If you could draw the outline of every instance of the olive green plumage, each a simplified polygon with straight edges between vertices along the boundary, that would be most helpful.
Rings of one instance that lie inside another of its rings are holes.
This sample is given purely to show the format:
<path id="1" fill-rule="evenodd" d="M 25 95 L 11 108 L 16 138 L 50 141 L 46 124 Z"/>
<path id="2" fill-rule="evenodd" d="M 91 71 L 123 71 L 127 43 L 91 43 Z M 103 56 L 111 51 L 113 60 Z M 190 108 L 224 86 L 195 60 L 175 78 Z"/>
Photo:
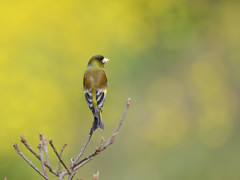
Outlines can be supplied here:
<path id="1" fill-rule="evenodd" d="M 104 64 L 109 61 L 107 60 L 109 59 L 105 58 L 101 55 L 96 55 L 91 58 L 86 69 L 83 80 L 85 96 L 87 102 L 90 109 L 91 110 L 94 117 L 94 120 L 91 132 L 95 131 L 99 126 L 102 130 L 104 127 L 102 120 L 102 109 L 104 101 L 106 97 L 108 84 L 107 83 L 107 77 L 106 73 L 104 69 Z"/>

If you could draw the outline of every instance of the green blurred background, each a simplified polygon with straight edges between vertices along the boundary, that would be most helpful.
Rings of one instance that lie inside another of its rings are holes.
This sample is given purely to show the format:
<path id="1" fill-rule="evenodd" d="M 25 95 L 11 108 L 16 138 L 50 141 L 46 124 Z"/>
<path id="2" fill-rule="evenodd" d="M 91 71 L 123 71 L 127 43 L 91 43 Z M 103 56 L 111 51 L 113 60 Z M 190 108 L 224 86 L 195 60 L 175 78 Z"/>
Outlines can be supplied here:
<path id="1" fill-rule="evenodd" d="M 52 138 L 59 150 L 64 143 L 68 144 L 63 157 L 67 162 L 77 154 L 86 138 L 93 119 L 84 98 L 82 83 L 82 78 L 88 61 L 93 55 L 101 54 L 111 60 L 105 67 L 109 78 L 109 91 L 104 105 L 103 118 L 106 129 L 96 131 L 85 155 L 92 152 L 99 143 L 102 135 L 106 139 L 111 135 L 123 112 L 127 98 L 132 97 L 132 103 L 123 126 L 115 143 L 79 171 L 77 178 L 92 179 L 92 173 L 100 171 L 100 179 L 109 180 L 151 179 L 162 180 L 230 180 L 240 179 L 240 133 L 239 113 L 240 85 L 240 36 L 239 11 L 240 1 L 222 0 L 218 1 L 212 0 L 193 1 L 189 0 L 165 0 L 79 1 L 32 1 L 28 0 L 16 1 L 0 1 L 0 118 L 1 122 L 0 141 L 0 178 L 41 180 L 40 176 L 17 155 L 12 146 L 14 142 L 19 142 L 22 133 L 34 148 L 38 145 L 38 131 Z M 20 145 L 24 153 L 41 169 L 40 163 Z M 51 161 L 57 168 L 57 160 L 51 152 Z"/>

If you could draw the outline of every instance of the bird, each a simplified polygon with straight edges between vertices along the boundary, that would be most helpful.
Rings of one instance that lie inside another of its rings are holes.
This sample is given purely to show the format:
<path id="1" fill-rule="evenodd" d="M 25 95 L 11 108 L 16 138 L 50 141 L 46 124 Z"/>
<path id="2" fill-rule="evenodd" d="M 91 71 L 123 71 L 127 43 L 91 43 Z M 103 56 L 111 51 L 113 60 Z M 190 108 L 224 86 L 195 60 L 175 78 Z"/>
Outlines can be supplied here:
<path id="1" fill-rule="evenodd" d="M 104 69 L 104 64 L 110 60 L 101 55 L 95 55 L 90 59 L 88 63 L 87 68 L 84 74 L 83 83 L 85 98 L 89 107 L 92 112 L 94 119 L 92 127 L 90 133 L 92 133 L 97 129 L 99 128 L 104 129 L 104 125 L 102 119 L 102 109 L 107 93 L 108 86 L 108 82 L 107 75 Z"/>

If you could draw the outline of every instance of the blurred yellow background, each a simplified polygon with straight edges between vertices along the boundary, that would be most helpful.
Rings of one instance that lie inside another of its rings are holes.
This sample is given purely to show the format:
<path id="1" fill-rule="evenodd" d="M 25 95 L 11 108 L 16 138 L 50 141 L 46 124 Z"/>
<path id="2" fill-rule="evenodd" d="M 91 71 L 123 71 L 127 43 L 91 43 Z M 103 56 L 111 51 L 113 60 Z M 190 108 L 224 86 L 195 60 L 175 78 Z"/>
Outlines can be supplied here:
<path id="1" fill-rule="evenodd" d="M 10 179 L 28 179 L 41 180 L 40 176 L 17 155 L 12 146 L 15 141 L 19 142 L 19 136 L 23 133 L 34 149 L 38 144 L 38 131 L 52 138 L 59 150 L 64 143 L 68 144 L 63 157 L 67 162 L 78 153 L 89 131 L 93 118 L 84 98 L 82 83 L 83 74 L 89 60 L 93 55 L 101 54 L 111 60 L 105 66 L 109 79 L 109 91 L 104 105 L 103 120 L 106 129 L 96 131 L 85 155 L 93 151 L 100 141 L 101 136 L 108 138 L 116 126 L 123 112 L 127 98 L 132 97 L 132 103 L 123 126 L 113 145 L 80 170 L 77 177 L 85 179 L 92 179 L 92 174 L 100 170 L 100 179 L 111 180 L 149 179 L 164 180 L 213 180 L 240 179 L 240 140 L 239 106 L 240 92 L 240 44 L 239 1 L 229 0 L 214 1 L 210 0 L 195 1 L 185 0 L 165 0 L 79 1 L 75 0 L 63 1 L 4 1 L 0 1 L 0 120 L 1 124 L 0 139 L 0 180 L 6 176 Z M 40 163 L 20 145 L 20 149 L 40 168 Z M 57 160 L 52 153 L 51 161 L 57 168 Z"/>

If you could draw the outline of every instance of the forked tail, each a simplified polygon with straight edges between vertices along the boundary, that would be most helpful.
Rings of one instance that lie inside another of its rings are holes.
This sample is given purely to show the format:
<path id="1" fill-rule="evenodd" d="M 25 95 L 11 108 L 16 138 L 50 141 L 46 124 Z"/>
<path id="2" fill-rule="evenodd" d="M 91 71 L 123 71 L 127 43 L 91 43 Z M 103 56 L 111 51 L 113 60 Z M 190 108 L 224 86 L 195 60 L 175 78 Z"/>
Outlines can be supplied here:
<path id="1" fill-rule="evenodd" d="M 102 129 L 104 129 L 104 125 L 102 121 L 101 112 L 98 112 L 100 113 L 96 116 L 94 116 L 94 120 L 93 125 L 91 131 L 93 132 L 99 127 Z"/>

